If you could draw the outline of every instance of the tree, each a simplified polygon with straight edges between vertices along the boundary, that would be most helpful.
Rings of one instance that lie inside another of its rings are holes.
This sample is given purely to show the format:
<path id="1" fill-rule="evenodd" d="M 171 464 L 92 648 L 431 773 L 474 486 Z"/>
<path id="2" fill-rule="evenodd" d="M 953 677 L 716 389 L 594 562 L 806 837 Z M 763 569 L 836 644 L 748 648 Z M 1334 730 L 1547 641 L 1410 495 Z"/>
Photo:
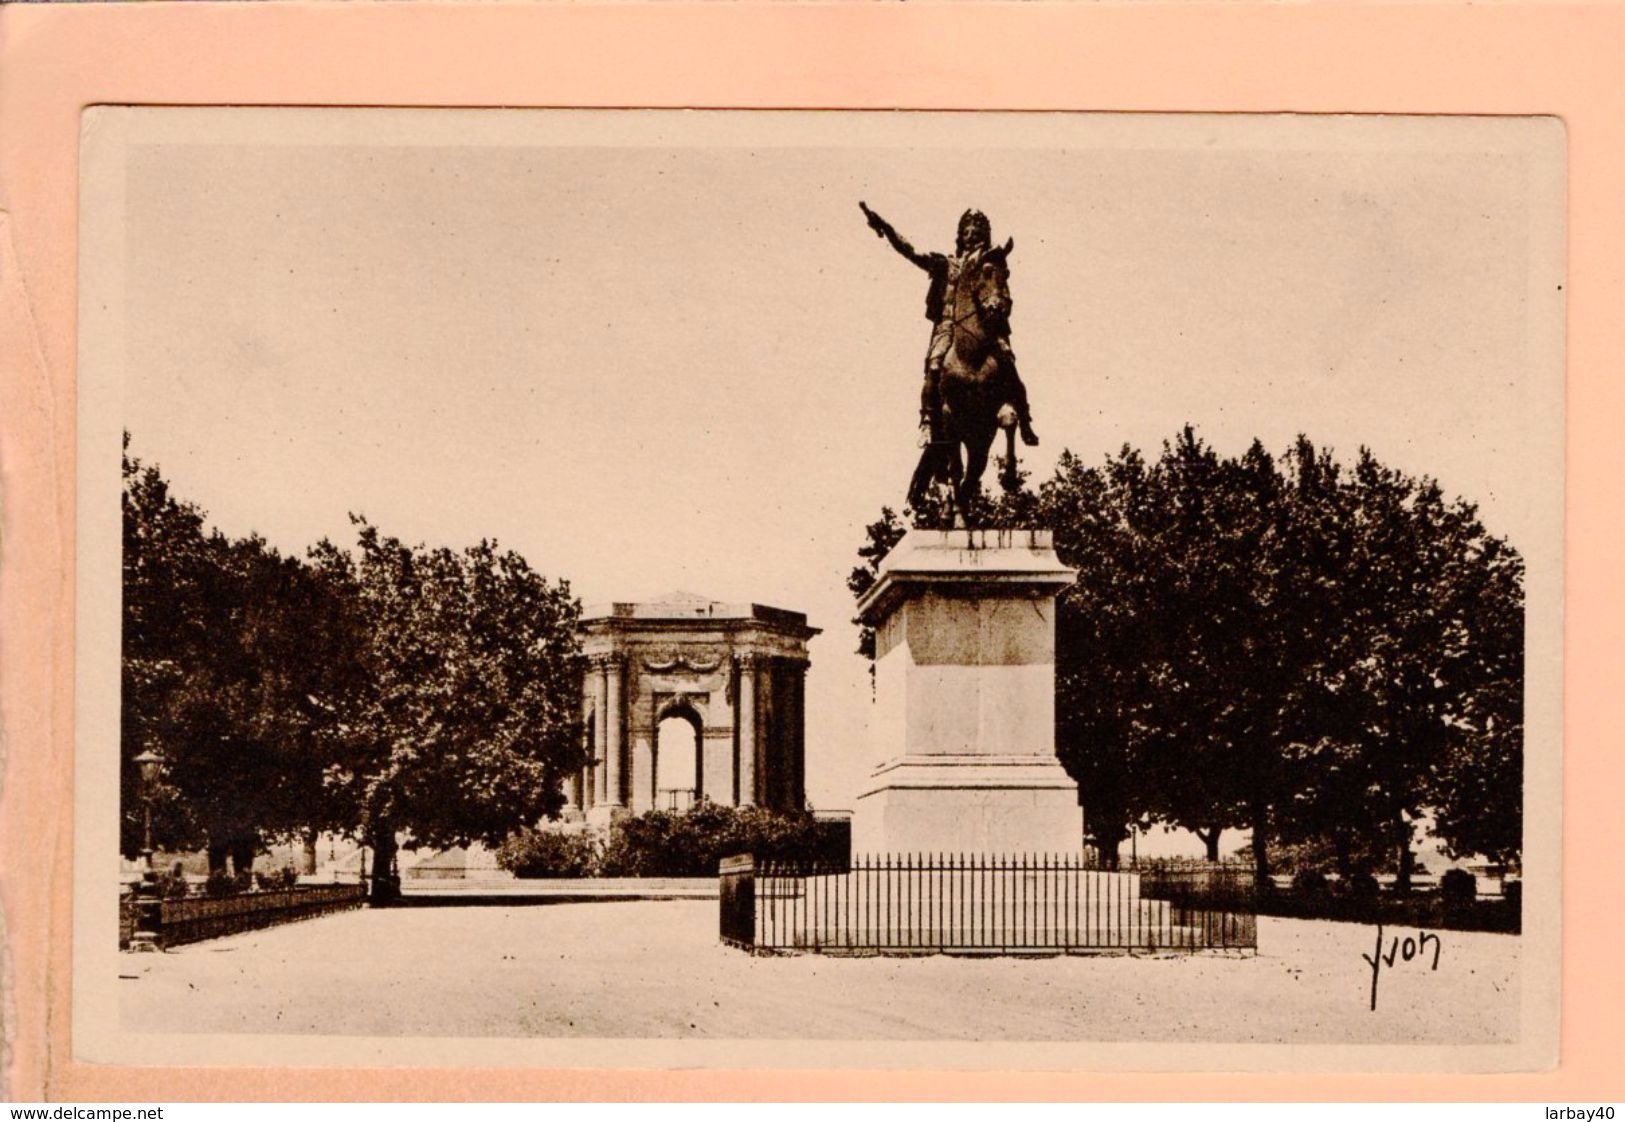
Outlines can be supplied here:
<path id="1" fill-rule="evenodd" d="M 281 556 L 257 536 L 235 541 L 206 528 L 203 511 L 174 497 L 158 469 L 126 454 L 124 465 L 124 605 L 121 748 L 125 792 L 141 790 L 133 758 L 146 747 L 157 747 L 167 759 L 166 776 L 154 802 L 158 842 L 167 847 L 206 845 L 212 868 L 222 869 L 229 853 L 239 872 L 248 870 L 263 842 L 308 828 L 311 808 L 322 792 L 322 767 L 315 730 L 329 717 L 321 701 L 332 668 L 339 664 L 322 587 L 300 560 Z M 140 848 L 140 798 L 126 798 L 121 843 L 128 854 Z"/>
<path id="2" fill-rule="evenodd" d="M 1301 435 L 1284 456 L 1273 564 L 1275 589 L 1271 594 L 1284 608 L 1276 625 L 1284 629 L 1280 644 L 1298 670 L 1290 714 L 1279 749 L 1282 768 L 1270 832 L 1252 837 L 1253 852 L 1275 840 L 1301 852 L 1322 848 L 1333 854 L 1338 872 L 1346 878 L 1372 865 L 1374 823 L 1365 816 L 1372 778 L 1359 742 L 1358 695 L 1350 676 L 1362 657 L 1359 638 L 1348 623 L 1352 611 L 1350 578 L 1357 508 L 1342 468 L 1330 452 Z"/>
<path id="3" fill-rule="evenodd" d="M 120 845 L 129 855 L 141 848 L 143 808 L 134 757 L 147 747 L 160 747 L 169 765 L 154 798 L 156 841 L 165 847 L 207 846 L 211 868 L 223 869 L 228 854 L 242 873 L 265 841 L 327 829 L 364 833 L 375 848 L 375 869 L 388 874 L 399 828 L 416 844 L 498 843 L 510 832 L 560 808 L 562 776 L 580 765 L 578 608 L 566 585 L 535 575 L 521 557 L 485 541 L 461 553 L 405 547 L 360 520 L 357 557 L 322 542 L 306 560 L 282 556 L 256 536 L 235 540 L 206 529 L 204 512 L 174 496 L 159 471 L 126 455 L 124 466 L 124 629 L 121 746 L 124 792 Z"/>
<path id="4" fill-rule="evenodd" d="M 248 868 L 257 849 L 267 841 L 306 837 L 328 822 L 324 783 L 326 751 L 337 717 L 337 707 L 353 677 L 354 637 L 331 590 L 304 560 L 279 554 L 256 535 L 232 542 L 217 536 L 217 641 L 209 674 L 210 694 L 200 702 L 213 711 L 223 731 L 219 746 L 233 757 L 231 767 L 204 772 L 231 781 L 204 804 L 228 808 L 230 814 L 209 830 L 211 867 L 222 866 L 221 847 L 229 848 L 238 871 Z"/>
<path id="5" fill-rule="evenodd" d="M 1101 469 L 1087 468 L 1071 453 L 1062 453 L 1055 476 L 1040 489 L 1039 519 L 1052 528 L 1058 557 L 1079 570 L 1076 582 L 1059 594 L 1056 631 L 1056 749 L 1059 760 L 1079 786 L 1084 809 L 1085 832 L 1109 867 L 1117 867 L 1119 849 L 1132 824 L 1154 809 L 1145 769 L 1155 714 L 1155 679 L 1166 660 L 1150 605 L 1155 599 L 1155 577 L 1147 567 L 1146 501 L 1147 471 L 1141 455 L 1126 447 Z"/>
<path id="6" fill-rule="evenodd" d="M 1412 824 L 1430 812 L 1451 851 L 1515 860 L 1521 844 L 1523 562 L 1508 543 L 1488 536 L 1470 503 L 1446 501 L 1438 483 L 1385 468 L 1364 448 L 1351 472 L 1302 435 L 1278 461 L 1256 440 L 1240 458 L 1220 457 L 1187 425 L 1151 464 L 1129 447 L 1092 469 L 1067 452 L 1037 494 L 1009 492 L 998 503 L 1004 518 L 1052 530 L 1057 553 L 1079 576 L 1058 598 L 1056 752 L 1083 792 L 1088 833 L 1109 863 L 1132 822 L 1150 818 L 1194 830 L 1216 859 L 1222 829 L 1246 827 L 1259 884 L 1269 875 L 1272 841 L 1303 851 L 1328 850 L 1345 877 L 1396 854 L 1402 887 L 1409 881 Z M 902 534 L 902 522 L 889 511 L 870 528 L 852 590 L 867 591 L 881 559 Z"/>
<path id="7" fill-rule="evenodd" d="M 1434 817 L 1434 830 L 1455 857 L 1480 854 L 1498 862 L 1515 864 L 1521 860 L 1523 822 L 1525 597 L 1523 557 L 1504 539 L 1491 536 L 1478 520 L 1472 505 L 1457 501 L 1454 514 L 1460 521 L 1459 547 L 1453 557 L 1450 601 L 1454 621 L 1447 645 L 1451 674 L 1446 680 L 1452 694 L 1445 717 L 1450 730 L 1442 759 L 1436 762 L 1423 794 Z"/>
<path id="8" fill-rule="evenodd" d="M 880 518 L 865 527 L 866 542 L 857 551 L 861 563 L 852 569 L 847 580 L 847 585 L 854 598 L 860 600 L 877 583 L 879 568 L 884 559 L 902 538 L 908 529 L 905 520 L 889 507 L 883 507 Z M 874 629 L 860 620 L 854 620 L 859 632 L 857 651 L 872 663 L 876 656 Z M 905 508 L 904 517 L 911 513 Z"/>
<path id="9" fill-rule="evenodd" d="M 1436 480 L 1412 478 L 1381 465 L 1363 448 L 1351 483 L 1357 514 L 1348 632 L 1359 646 L 1348 660 L 1358 688 L 1359 727 L 1354 737 L 1370 779 L 1364 815 L 1398 852 L 1399 890 L 1408 890 L 1413 863 L 1412 826 L 1426 811 L 1438 811 L 1440 837 L 1461 854 L 1472 850 L 1513 860 L 1521 848 L 1523 611 L 1521 558 L 1504 541 L 1490 537 L 1469 502 L 1447 502 Z"/>
<path id="10" fill-rule="evenodd" d="M 1186 425 L 1151 466 L 1126 450 L 1112 462 L 1125 479 L 1122 530 L 1131 544 L 1121 588 L 1108 590 L 1090 609 L 1092 613 L 1127 612 L 1134 641 L 1113 652 L 1114 674 L 1134 676 L 1141 691 L 1134 725 L 1124 733 L 1135 766 L 1135 801 L 1143 814 L 1196 832 L 1216 860 L 1223 829 L 1251 826 L 1256 839 L 1268 838 L 1284 784 L 1283 752 L 1301 725 L 1312 692 L 1313 610 L 1283 577 L 1296 561 L 1286 550 L 1285 483 L 1275 461 L 1256 440 L 1241 458 L 1221 458 Z M 1079 568 L 1082 586 L 1111 551 L 1095 546 L 1061 551 L 1063 559 Z M 1051 506 L 1048 516 L 1062 547 L 1077 513 Z M 1062 710 L 1110 707 L 1110 697 L 1063 698 Z M 1061 660 L 1061 677 L 1090 672 L 1070 655 Z M 1268 874 L 1267 854 L 1257 845 L 1253 856 L 1260 876 Z"/>
<path id="11" fill-rule="evenodd" d="M 1460 585 L 1460 616 L 1471 630 L 1464 636 L 1469 656 L 1460 668 L 1465 690 L 1450 716 L 1453 735 L 1427 789 L 1436 832 L 1452 857 L 1481 854 L 1499 863 L 1516 864 L 1521 858 L 1523 814 L 1524 561 L 1504 540 L 1486 537 L 1476 543 L 1470 556 L 1471 570 Z"/>
<path id="12" fill-rule="evenodd" d="M 127 857 L 139 853 L 143 842 L 143 785 L 135 757 L 151 746 L 173 757 L 176 747 L 189 737 L 180 716 L 186 693 L 194 688 L 209 634 L 205 600 L 209 563 L 203 516 L 195 506 L 176 499 L 159 471 L 128 455 L 129 435 L 124 438 L 122 513 L 122 601 L 120 727 L 121 785 L 120 849 Z M 153 793 L 154 843 L 163 848 L 175 848 L 201 842 L 203 832 L 172 781 L 173 767 Z"/>
<path id="13" fill-rule="evenodd" d="M 132 758 L 146 747 L 157 747 L 167 759 L 166 778 L 155 799 L 158 839 L 166 846 L 205 845 L 213 868 L 223 868 L 228 853 L 240 871 L 249 869 L 262 842 L 306 828 L 312 800 L 320 797 L 322 769 L 311 729 L 325 719 L 318 702 L 331 658 L 320 587 L 301 561 L 280 556 L 257 537 L 234 541 L 206 528 L 203 511 L 174 497 L 160 472 L 126 455 L 124 467 L 124 634 L 121 744 L 126 792 L 140 790 Z M 127 853 L 140 847 L 140 799 L 126 799 L 122 842 Z"/>
<path id="14" fill-rule="evenodd" d="M 1256 443 L 1243 463 L 1222 459 L 1187 427 L 1163 449 L 1147 480 L 1147 541 L 1143 561 L 1150 593 L 1142 609 L 1160 638 L 1147 738 L 1151 760 L 1145 774 L 1154 788 L 1157 818 L 1196 831 L 1213 855 L 1223 830 L 1263 820 L 1274 801 L 1277 777 L 1270 751 L 1275 734 L 1266 721 L 1273 708 L 1267 698 L 1278 679 L 1267 651 L 1269 562 L 1266 556 L 1274 509 L 1274 468 L 1268 457 Z"/>
<path id="15" fill-rule="evenodd" d="M 409 845 L 452 846 L 478 841 L 498 846 L 508 834 L 562 808 L 561 779 L 584 763 L 579 716 L 580 655 L 575 630 L 580 610 L 566 583 L 538 576 L 519 555 L 486 540 L 461 552 L 405 546 L 354 515 L 359 547 L 353 555 L 323 541 L 311 554 L 330 585 L 352 605 L 361 652 L 354 687 L 341 704 L 327 779 L 330 791 L 373 848 L 375 892 L 389 897 L 398 832 L 406 833 Z"/>

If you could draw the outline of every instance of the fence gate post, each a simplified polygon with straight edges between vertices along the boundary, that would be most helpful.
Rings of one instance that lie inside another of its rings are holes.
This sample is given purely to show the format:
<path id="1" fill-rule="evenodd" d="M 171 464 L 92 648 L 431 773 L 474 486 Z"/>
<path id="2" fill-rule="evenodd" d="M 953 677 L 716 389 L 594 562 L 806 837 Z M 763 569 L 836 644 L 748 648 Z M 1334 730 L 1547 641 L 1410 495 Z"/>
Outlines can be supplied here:
<path id="1" fill-rule="evenodd" d="M 722 859 L 719 864 L 720 935 L 723 942 L 748 949 L 755 946 L 755 865 L 753 855 L 744 854 Z"/>

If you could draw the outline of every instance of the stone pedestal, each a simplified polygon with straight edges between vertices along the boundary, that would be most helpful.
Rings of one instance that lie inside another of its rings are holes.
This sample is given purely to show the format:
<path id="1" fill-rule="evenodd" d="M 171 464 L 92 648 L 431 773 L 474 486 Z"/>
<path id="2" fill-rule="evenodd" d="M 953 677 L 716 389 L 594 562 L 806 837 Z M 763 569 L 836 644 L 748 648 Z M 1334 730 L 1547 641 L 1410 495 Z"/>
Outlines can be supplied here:
<path id="1" fill-rule="evenodd" d="M 1074 580 L 1074 571 L 1060 562 L 1045 531 L 910 531 L 883 561 L 877 583 L 859 603 L 859 616 L 876 630 L 874 732 L 879 766 L 854 808 L 854 852 L 925 852 L 1076 853 L 1082 847 L 1082 817 L 1076 785 L 1056 759 L 1054 747 L 1055 595 Z"/>

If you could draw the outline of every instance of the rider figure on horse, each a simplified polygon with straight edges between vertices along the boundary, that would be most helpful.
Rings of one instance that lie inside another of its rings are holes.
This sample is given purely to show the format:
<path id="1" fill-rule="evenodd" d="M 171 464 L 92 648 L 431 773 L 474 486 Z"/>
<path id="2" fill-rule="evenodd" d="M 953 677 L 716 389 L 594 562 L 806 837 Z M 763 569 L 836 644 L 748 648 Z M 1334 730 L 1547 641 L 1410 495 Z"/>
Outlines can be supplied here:
<path id="1" fill-rule="evenodd" d="M 922 437 L 936 443 L 946 439 L 939 391 L 943 367 L 953 342 L 955 291 L 965 267 L 992 246 L 990 223 L 982 212 L 970 208 L 960 218 L 954 255 L 917 252 L 890 224 L 860 201 L 860 205 L 871 227 L 904 257 L 930 275 L 925 314 L 934 324 L 925 364 L 921 404 Z M 1014 408 L 1023 442 L 1030 446 L 1040 443 L 1032 427 L 1026 389 L 1019 375 L 1009 340 L 1008 324 L 1002 324 L 992 340 L 1004 378 L 1007 399 Z"/>

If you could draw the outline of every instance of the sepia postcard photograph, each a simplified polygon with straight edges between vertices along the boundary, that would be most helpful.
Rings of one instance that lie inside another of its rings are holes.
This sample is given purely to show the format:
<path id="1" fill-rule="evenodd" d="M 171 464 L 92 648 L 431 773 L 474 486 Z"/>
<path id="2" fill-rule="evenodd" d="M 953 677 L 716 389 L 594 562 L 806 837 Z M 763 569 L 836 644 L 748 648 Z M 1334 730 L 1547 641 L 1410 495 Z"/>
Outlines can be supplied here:
<path id="1" fill-rule="evenodd" d="M 74 808 L 73 1055 L 90 1063 L 169 1064 L 1449 1072 L 1548 1070 L 1557 1060 L 1561 803 L 1566 135 L 1558 118 L 1203 114 L 102 107 L 84 113 L 81 152 Z"/>

